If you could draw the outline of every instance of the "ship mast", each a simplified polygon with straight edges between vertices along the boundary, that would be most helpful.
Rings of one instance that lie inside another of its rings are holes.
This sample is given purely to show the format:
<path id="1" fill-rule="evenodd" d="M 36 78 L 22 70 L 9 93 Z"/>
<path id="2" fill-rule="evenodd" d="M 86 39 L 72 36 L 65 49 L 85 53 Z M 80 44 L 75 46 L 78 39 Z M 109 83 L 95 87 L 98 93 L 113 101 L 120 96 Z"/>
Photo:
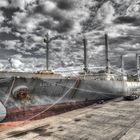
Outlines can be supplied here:
<path id="1" fill-rule="evenodd" d="M 49 40 L 49 36 L 48 32 L 45 36 L 44 42 L 46 43 L 46 70 L 49 70 L 49 46 L 50 38 Z"/>
<path id="2" fill-rule="evenodd" d="M 121 55 L 121 71 L 124 75 L 124 57 L 125 56 Z"/>
<path id="3" fill-rule="evenodd" d="M 109 61 L 108 50 L 108 36 L 109 35 L 105 34 L 105 49 L 106 63 L 106 73 L 110 73 L 109 65 Z"/>
<path id="4" fill-rule="evenodd" d="M 137 65 L 136 63 L 137 67 L 137 80 L 139 81 L 140 80 L 140 76 L 139 72 L 140 68 L 140 55 L 138 54 L 136 54 L 136 61 Z"/>
<path id="5" fill-rule="evenodd" d="M 87 72 L 88 71 L 87 64 L 87 40 L 85 36 L 83 38 L 84 51 L 84 71 Z"/>

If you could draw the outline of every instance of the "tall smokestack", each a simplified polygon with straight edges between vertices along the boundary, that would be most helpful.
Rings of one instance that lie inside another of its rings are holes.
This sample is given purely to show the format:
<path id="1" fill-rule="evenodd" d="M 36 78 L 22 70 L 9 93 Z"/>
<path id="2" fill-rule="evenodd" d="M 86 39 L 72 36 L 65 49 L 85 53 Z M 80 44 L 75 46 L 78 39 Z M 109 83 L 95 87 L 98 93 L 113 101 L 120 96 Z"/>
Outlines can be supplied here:
<path id="1" fill-rule="evenodd" d="M 121 72 L 124 73 L 124 57 L 125 56 L 121 55 Z"/>
<path id="2" fill-rule="evenodd" d="M 105 49 L 106 63 L 106 73 L 110 73 L 109 66 L 109 62 L 108 49 L 108 36 L 109 35 L 105 34 Z"/>
<path id="3" fill-rule="evenodd" d="M 88 71 L 87 66 L 87 40 L 85 36 L 84 36 L 83 40 L 84 50 L 84 71 L 87 72 Z"/>
<path id="4" fill-rule="evenodd" d="M 137 71 L 137 78 L 139 82 L 139 76 L 140 78 L 139 74 L 140 66 L 140 55 L 138 54 L 136 54 L 136 59 Z"/>

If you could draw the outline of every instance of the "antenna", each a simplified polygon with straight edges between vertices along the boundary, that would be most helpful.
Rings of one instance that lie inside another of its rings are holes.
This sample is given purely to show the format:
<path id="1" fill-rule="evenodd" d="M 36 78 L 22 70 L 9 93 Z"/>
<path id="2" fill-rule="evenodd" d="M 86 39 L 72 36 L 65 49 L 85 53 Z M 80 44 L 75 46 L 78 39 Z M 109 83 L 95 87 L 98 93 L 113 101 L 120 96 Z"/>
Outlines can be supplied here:
<path id="1" fill-rule="evenodd" d="M 87 72 L 88 71 L 87 64 L 87 40 L 85 36 L 83 38 L 84 51 L 84 71 Z"/>
<path id="2" fill-rule="evenodd" d="M 109 66 L 109 62 L 108 49 L 108 36 L 109 35 L 105 34 L 105 49 L 106 63 L 106 73 L 110 73 Z"/>

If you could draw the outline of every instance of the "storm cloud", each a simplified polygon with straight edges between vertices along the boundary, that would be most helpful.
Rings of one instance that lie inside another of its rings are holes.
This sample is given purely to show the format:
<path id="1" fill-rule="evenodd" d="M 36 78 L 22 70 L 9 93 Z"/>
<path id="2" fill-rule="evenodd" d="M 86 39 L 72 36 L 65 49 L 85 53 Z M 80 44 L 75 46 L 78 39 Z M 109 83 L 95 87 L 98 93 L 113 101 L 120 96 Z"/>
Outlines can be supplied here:
<path id="1" fill-rule="evenodd" d="M 57 3 L 57 7 L 60 9 L 65 10 L 71 10 L 75 8 L 76 2 L 73 0 L 64 0 L 66 1 L 62 0 L 52 0 Z"/>
<path id="2" fill-rule="evenodd" d="M 104 34 L 108 32 L 109 40 L 109 54 L 110 60 L 112 65 L 119 67 L 120 59 L 120 55 L 125 54 L 133 53 L 133 57 L 136 52 L 140 52 L 140 38 L 139 40 L 140 32 L 140 18 L 139 14 L 140 10 L 140 7 L 137 0 L 133 1 L 127 0 L 107 0 L 103 1 L 85 0 L 80 1 L 78 0 L 1 0 L 0 3 L 0 39 L 1 59 L 0 64 L 1 62 L 4 67 L 7 62 L 8 65 L 8 58 L 11 58 L 11 60 L 19 59 L 23 64 L 27 64 L 29 61 L 28 68 L 37 69 L 43 69 L 45 66 L 45 44 L 43 43 L 43 39 L 47 32 L 49 34 L 51 39 L 50 46 L 50 62 L 51 68 L 55 68 L 71 66 L 75 67 L 78 66 L 83 67 L 83 48 L 82 41 L 83 33 L 87 37 L 88 41 L 88 61 L 89 65 L 100 66 L 105 65 L 104 46 Z M 129 58 L 130 62 L 127 63 L 127 68 L 132 68 L 133 66 Z M 15 63 L 18 61 L 12 61 Z"/>
<path id="3" fill-rule="evenodd" d="M 115 24 L 132 24 L 134 26 L 139 26 L 140 24 L 140 18 L 133 16 L 119 16 L 121 17 L 117 17 L 114 21 Z"/>

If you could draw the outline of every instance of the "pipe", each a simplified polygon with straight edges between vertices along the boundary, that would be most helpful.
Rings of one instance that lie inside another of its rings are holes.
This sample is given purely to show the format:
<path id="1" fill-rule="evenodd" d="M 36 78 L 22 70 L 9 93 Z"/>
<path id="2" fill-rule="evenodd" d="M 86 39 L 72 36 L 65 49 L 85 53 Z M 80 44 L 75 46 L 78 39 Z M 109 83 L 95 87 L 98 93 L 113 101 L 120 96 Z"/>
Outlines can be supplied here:
<path id="1" fill-rule="evenodd" d="M 84 71 L 87 72 L 88 71 L 87 66 L 87 38 L 86 40 L 85 35 L 83 39 L 84 51 Z"/>
<path id="2" fill-rule="evenodd" d="M 109 35 L 105 34 L 105 49 L 106 63 L 106 73 L 110 73 L 109 66 L 109 61 L 108 48 L 108 36 Z"/>

